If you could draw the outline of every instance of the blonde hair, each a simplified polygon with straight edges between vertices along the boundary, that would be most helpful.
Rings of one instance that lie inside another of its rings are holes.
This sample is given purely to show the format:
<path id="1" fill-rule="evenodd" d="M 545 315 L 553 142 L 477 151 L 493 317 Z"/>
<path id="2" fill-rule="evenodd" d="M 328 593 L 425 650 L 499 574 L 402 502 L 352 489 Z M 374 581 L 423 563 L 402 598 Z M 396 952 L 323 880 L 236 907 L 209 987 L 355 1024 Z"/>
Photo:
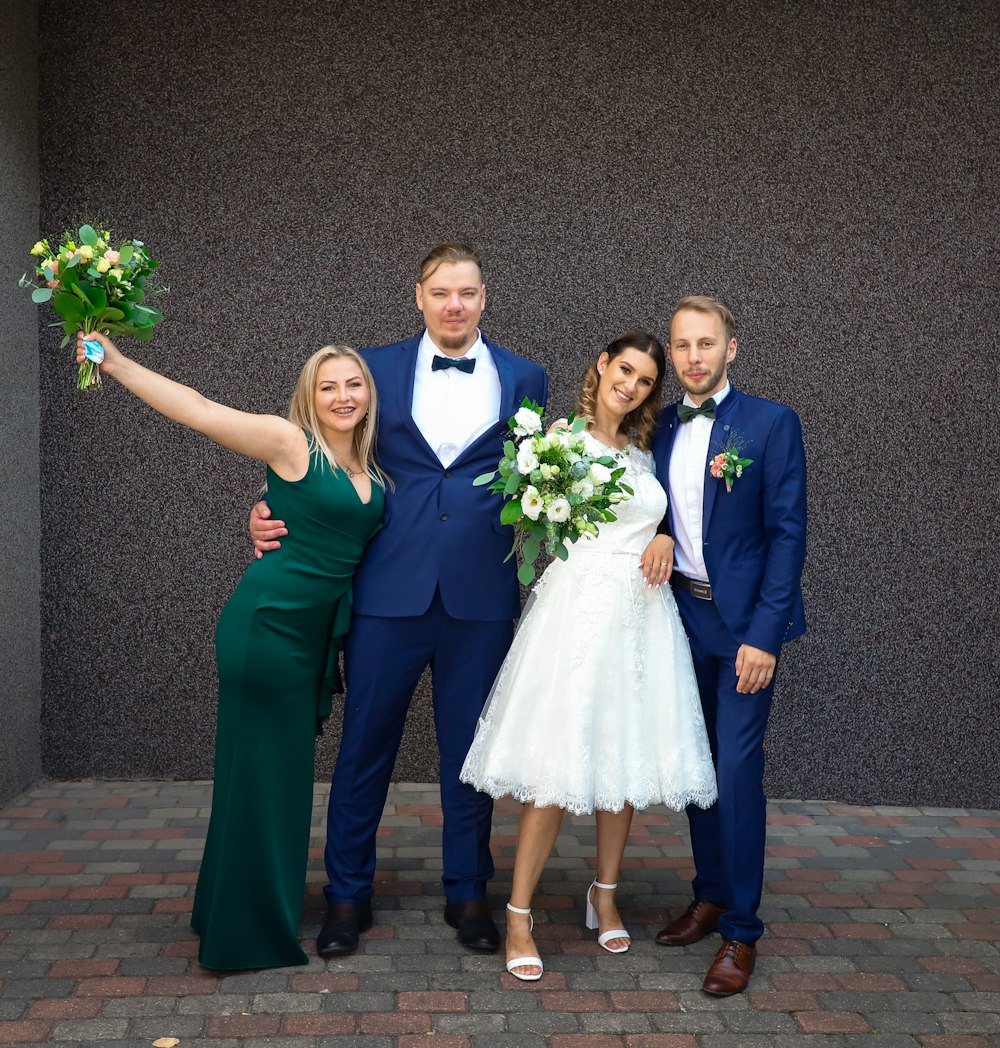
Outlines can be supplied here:
<path id="1" fill-rule="evenodd" d="M 316 409 L 315 399 L 318 371 L 325 362 L 332 359 L 352 361 L 359 367 L 368 393 L 369 405 L 366 414 L 353 431 L 353 446 L 363 469 L 382 487 L 391 486 L 391 481 L 381 468 L 374 453 L 378 416 L 378 399 L 373 377 L 365 361 L 355 349 L 341 345 L 327 345 L 318 350 L 307 360 L 300 373 L 290 401 L 288 416 L 290 421 L 306 430 L 309 436 L 311 454 L 318 459 L 322 457 L 334 472 L 340 467 L 332 450 L 323 435 Z"/>
<path id="2" fill-rule="evenodd" d="M 648 396 L 638 407 L 625 415 L 619 430 L 629 436 L 635 445 L 643 450 L 650 450 L 666 367 L 665 351 L 661 343 L 651 334 L 644 332 L 629 332 L 609 344 L 598 357 L 606 353 L 610 361 L 628 349 L 635 349 L 651 357 L 657 366 L 657 376 Z M 596 408 L 597 392 L 601 377 L 595 360 L 589 367 L 584 376 L 578 398 L 577 413 L 585 417 L 591 426 L 596 425 Z"/>
<path id="3" fill-rule="evenodd" d="M 726 345 L 734 338 L 735 326 L 735 320 L 732 313 L 726 304 L 720 299 L 706 295 L 692 295 L 682 298 L 676 307 L 671 317 L 671 321 L 681 310 L 692 310 L 700 313 L 715 315 L 723 324 Z"/>

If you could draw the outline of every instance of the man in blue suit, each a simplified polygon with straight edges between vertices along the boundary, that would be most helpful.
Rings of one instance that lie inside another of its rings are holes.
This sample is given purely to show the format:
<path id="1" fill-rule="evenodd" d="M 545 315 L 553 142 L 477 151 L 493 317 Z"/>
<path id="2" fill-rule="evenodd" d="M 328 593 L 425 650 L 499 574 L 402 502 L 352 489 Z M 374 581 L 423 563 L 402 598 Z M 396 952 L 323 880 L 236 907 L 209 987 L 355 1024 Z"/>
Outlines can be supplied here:
<path id="1" fill-rule="evenodd" d="M 371 926 L 376 835 L 412 694 L 424 669 L 432 669 L 434 718 L 440 757 L 445 918 L 466 947 L 493 952 L 500 940 L 484 895 L 494 869 L 489 847 L 493 799 L 458 780 L 481 711 L 508 648 L 520 606 L 515 561 L 504 562 L 511 544 L 510 528 L 499 525 L 499 506 L 486 486 L 473 487 L 474 477 L 494 469 L 501 456 L 507 421 L 526 397 L 544 405 L 548 385 L 544 369 L 492 343 L 477 328 L 487 295 L 478 255 L 464 244 L 447 244 L 434 248 L 422 262 L 414 294 L 426 326 L 420 334 L 391 345 L 362 350 L 379 392 L 378 458 L 395 486 L 387 494 L 383 529 L 370 544 L 354 579 L 352 626 L 345 655 L 348 682 L 342 740 L 334 772 L 328 810 L 326 916 L 316 947 L 322 957 L 356 950 L 360 933 Z M 279 520 L 266 531 L 258 520 L 251 529 L 256 541 L 271 539 L 285 532 Z"/>
<path id="2" fill-rule="evenodd" d="M 656 936 L 665 946 L 694 943 L 717 928 L 723 940 L 703 984 L 706 992 L 723 997 L 743 991 L 749 982 L 763 925 L 757 915 L 762 890 L 765 851 L 764 738 L 772 699 L 776 666 L 783 643 L 806 631 L 800 581 L 806 549 L 806 465 L 800 422 L 795 412 L 784 405 L 743 394 L 730 385 L 727 369 L 737 353 L 733 316 L 721 300 L 693 295 L 680 301 L 671 321 L 670 356 L 685 393 L 682 402 L 663 410 L 653 448 L 659 479 L 669 494 L 669 529 L 675 541 L 675 567 L 670 579 L 690 642 L 718 778 L 719 800 L 710 809 L 687 809 L 696 871 L 691 906 Z"/>

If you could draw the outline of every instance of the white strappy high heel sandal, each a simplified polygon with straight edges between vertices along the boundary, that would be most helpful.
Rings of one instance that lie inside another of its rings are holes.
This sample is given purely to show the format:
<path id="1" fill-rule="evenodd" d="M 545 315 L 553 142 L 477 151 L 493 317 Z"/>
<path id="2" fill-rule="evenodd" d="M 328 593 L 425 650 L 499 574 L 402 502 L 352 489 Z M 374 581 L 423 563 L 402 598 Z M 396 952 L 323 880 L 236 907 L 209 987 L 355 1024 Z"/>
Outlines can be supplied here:
<path id="1" fill-rule="evenodd" d="M 536 956 L 523 956 L 514 958 L 506 962 L 506 970 L 516 978 L 523 981 L 536 981 L 540 979 L 544 969 L 541 959 Z M 530 908 L 522 908 L 513 906 L 509 901 L 505 906 L 509 911 L 529 917 L 529 932 L 533 930 L 533 919 Z M 539 968 L 538 974 L 527 974 L 516 972 L 515 968 L 530 966 Z"/>
<path id="2" fill-rule="evenodd" d="M 630 936 L 626 929 L 620 928 L 607 931 L 598 936 L 598 944 L 608 952 L 616 954 L 626 952 L 630 948 Z M 586 902 L 586 927 L 591 930 L 599 928 L 599 922 L 596 910 L 592 901 L 592 892 L 594 888 L 609 890 L 617 889 L 617 882 L 612 884 L 602 883 L 595 880 L 587 891 Z M 629 939 L 629 944 L 614 949 L 606 944 L 616 939 Z"/>

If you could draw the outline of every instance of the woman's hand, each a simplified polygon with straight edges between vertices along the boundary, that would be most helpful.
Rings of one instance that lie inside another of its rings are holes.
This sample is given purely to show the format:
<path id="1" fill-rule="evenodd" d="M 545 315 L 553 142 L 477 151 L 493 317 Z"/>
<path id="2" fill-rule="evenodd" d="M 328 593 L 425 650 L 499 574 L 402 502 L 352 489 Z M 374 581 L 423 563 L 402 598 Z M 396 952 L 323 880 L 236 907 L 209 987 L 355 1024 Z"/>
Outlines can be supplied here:
<path id="1" fill-rule="evenodd" d="M 644 580 L 649 587 L 656 587 L 661 586 L 669 580 L 672 571 L 675 541 L 669 535 L 657 534 L 650 542 L 643 554 L 640 567 Z"/>
<path id="2" fill-rule="evenodd" d="M 76 359 L 77 363 L 83 363 L 86 358 L 86 347 L 82 344 L 86 341 L 99 342 L 104 352 L 104 361 L 98 366 L 102 375 L 113 376 L 116 368 L 125 358 L 117 348 L 114 342 L 107 336 L 98 332 L 85 333 L 78 330 L 77 334 Z"/>

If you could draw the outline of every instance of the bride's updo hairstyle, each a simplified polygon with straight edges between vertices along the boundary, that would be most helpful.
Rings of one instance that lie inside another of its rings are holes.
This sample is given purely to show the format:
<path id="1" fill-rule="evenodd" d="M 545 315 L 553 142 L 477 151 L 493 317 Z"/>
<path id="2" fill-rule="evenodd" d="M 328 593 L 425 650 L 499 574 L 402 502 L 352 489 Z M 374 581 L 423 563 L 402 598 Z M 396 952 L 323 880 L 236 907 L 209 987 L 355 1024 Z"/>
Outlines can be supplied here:
<path id="1" fill-rule="evenodd" d="M 622 427 L 634 444 L 642 450 L 649 450 L 660 404 L 660 397 L 666 369 L 666 359 L 664 347 L 652 334 L 645 332 L 628 332 L 609 344 L 598 357 L 606 353 L 610 361 L 628 349 L 634 349 L 652 358 L 657 367 L 657 377 L 648 397 L 639 406 L 625 416 Z M 601 376 L 594 361 L 589 367 L 583 379 L 577 405 L 577 414 L 584 416 L 590 425 L 596 424 L 596 397 Z"/>
<path id="2" fill-rule="evenodd" d="M 363 469 L 383 488 L 391 483 L 381 469 L 375 457 L 375 439 L 378 415 L 378 399 L 374 381 L 366 362 L 354 348 L 341 345 L 328 345 L 318 350 L 307 360 L 300 373 L 290 403 L 288 415 L 289 420 L 307 431 L 311 438 L 311 451 L 313 455 L 324 458 L 335 472 L 338 466 L 335 455 L 323 437 L 315 405 L 318 370 L 328 359 L 350 360 L 358 366 L 367 389 L 369 404 L 366 415 L 353 431 L 354 447 Z"/>

